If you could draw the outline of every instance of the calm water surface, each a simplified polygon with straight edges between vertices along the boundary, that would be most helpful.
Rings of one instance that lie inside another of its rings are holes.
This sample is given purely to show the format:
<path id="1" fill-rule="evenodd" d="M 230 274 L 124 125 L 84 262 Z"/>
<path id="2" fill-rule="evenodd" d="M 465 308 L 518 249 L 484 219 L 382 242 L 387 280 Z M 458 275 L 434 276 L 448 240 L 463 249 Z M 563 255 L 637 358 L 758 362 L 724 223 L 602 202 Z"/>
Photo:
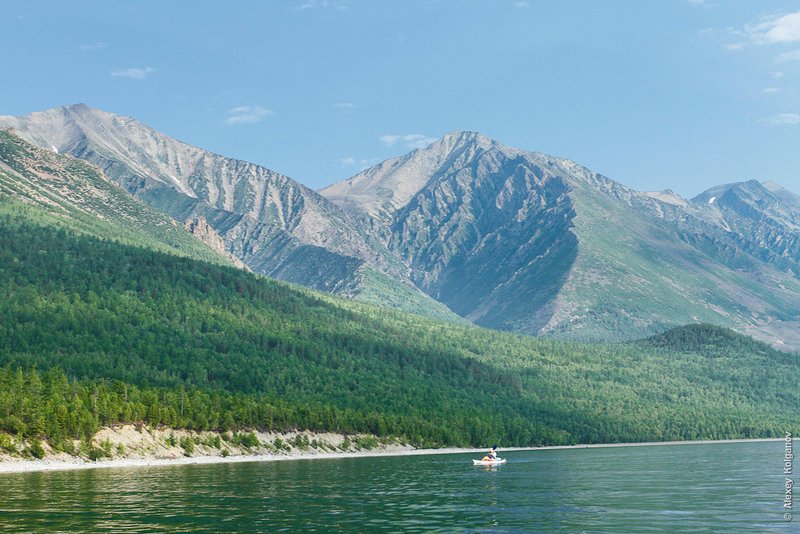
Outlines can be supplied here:
<path id="1" fill-rule="evenodd" d="M 495 469 L 471 466 L 470 454 L 290 461 L 141 468 L 129 468 L 0 475 L 0 532 L 206 532 L 210 533 L 245 532 L 602 532 L 625 533 L 668 532 L 800 532 L 800 510 L 792 522 L 784 521 L 783 442 L 752 442 L 696 445 L 670 445 L 514 452 L 505 455 L 510 463 Z"/>

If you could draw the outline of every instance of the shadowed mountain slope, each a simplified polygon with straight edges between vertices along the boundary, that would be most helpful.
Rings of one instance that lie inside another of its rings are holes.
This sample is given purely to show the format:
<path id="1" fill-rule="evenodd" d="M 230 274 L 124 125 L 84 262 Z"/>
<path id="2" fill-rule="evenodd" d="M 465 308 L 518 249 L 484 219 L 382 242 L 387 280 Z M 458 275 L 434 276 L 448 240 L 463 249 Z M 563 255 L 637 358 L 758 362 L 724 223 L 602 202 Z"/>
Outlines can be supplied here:
<path id="1" fill-rule="evenodd" d="M 797 198 L 776 185 L 746 184 L 730 187 L 718 203 L 687 201 L 670 192 L 639 193 L 566 159 L 509 148 L 473 132 L 454 132 L 425 148 L 383 163 L 320 191 L 342 207 L 377 220 L 387 247 L 411 267 L 411 277 L 418 286 L 476 324 L 527 333 L 586 340 L 624 340 L 655 334 L 678 324 L 708 322 L 732 327 L 780 346 L 800 347 L 800 281 L 797 277 Z M 734 206 L 726 200 L 743 187 L 757 188 L 761 196 L 747 195 Z"/>
<path id="2" fill-rule="evenodd" d="M 100 170 L 84 161 L 33 146 L 8 131 L 0 131 L 0 193 L 21 202 L 17 205 L 20 210 L 29 204 L 42 208 L 41 214 L 56 226 L 68 227 L 84 234 L 211 262 L 229 264 L 228 260 L 195 238 L 173 219 L 133 198 L 124 190 L 107 179 Z"/>
<path id="3" fill-rule="evenodd" d="M 136 197 L 205 234 L 209 229 L 220 236 L 226 250 L 257 272 L 339 295 L 452 320 L 466 319 L 478 325 L 529 334 L 580 340 L 621 341 L 649 336 L 686 323 L 707 322 L 731 328 L 782 348 L 800 350 L 800 198 L 773 183 L 755 181 L 718 186 L 689 201 L 670 191 L 655 193 L 637 192 L 566 159 L 511 148 L 473 132 L 453 132 L 424 148 L 385 162 L 317 192 L 258 165 L 225 158 L 182 143 L 130 119 L 76 105 L 18 117 L 0 117 L 0 127 L 15 127 L 18 135 L 41 146 L 91 161 Z"/>
<path id="4" fill-rule="evenodd" d="M 103 170 L 108 177 L 145 203 L 182 222 L 204 218 L 209 226 L 221 236 L 228 252 L 239 258 L 255 272 L 337 294 L 357 298 L 363 293 L 365 299 L 435 316 L 459 319 L 452 312 L 417 289 L 408 279 L 403 268 L 378 240 L 371 236 L 364 222 L 339 208 L 312 190 L 289 178 L 258 165 L 217 155 L 173 139 L 131 118 L 118 116 L 78 104 L 35 113 L 21 117 L 0 116 L 0 127 L 12 127 L 20 137 L 40 146 L 86 160 Z"/>

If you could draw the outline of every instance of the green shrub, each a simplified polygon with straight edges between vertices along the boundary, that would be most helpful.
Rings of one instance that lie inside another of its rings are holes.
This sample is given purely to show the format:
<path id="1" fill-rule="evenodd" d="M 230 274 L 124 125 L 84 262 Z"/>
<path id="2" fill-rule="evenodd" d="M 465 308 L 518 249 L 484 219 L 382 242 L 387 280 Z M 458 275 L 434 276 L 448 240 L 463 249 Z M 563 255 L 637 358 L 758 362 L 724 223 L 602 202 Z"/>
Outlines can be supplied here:
<path id="1" fill-rule="evenodd" d="M 40 459 L 44 457 L 45 453 L 41 440 L 37 438 L 32 438 L 30 443 L 31 443 L 30 447 L 26 450 L 35 458 Z"/>
<path id="2" fill-rule="evenodd" d="M 71 455 L 75 455 L 75 448 L 73 440 L 69 438 L 65 438 L 60 441 L 53 444 L 53 449 L 64 452 Z"/>
<path id="3" fill-rule="evenodd" d="M 107 456 L 104 450 L 98 447 L 92 446 L 87 453 L 88 458 L 92 460 L 92 461 L 96 461 Z"/>
<path id="4" fill-rule="evenodd" d="M 302 434 L 297 434 L 292 442 L 293 446 L 302 449 L 300 450 L 305 450 L 309 448 L 310 443 L 308 437 Z"/>
<path id="5" fill-rule="evenodd" d="M 360 436 L 354 439 L 354 443 L 357 449 L 363 449 L 370 450 L 378 446 L 378 440 L 373 436 Z"/>
<path id="6" fill-rule="evenodd" d="M 14 444 L 14 441 L 10 435 L 4 433 L 0 433 L 0 449 L 4 449 L 11 453 L 16 452 L 16 448 Z"/>
<path id="7" fill-rule="evenodd" d="M 260 442 L 254 432 L 252 431 L 246 434 L 239 434 L 240 440 L 239 438 L 239 443 L 243 446 L 247 448 L 251 448 L 260 446 Z"/>
<path id="8" fill-rule="evenodd" d="M 195 445 L 194 440 L 190 437 L 184 437 L 180 439 L 180 444 L 183 449 L 186 456 L 190 456 L 195 450 Z"/>
<path id="9" fill-rule="evenodd" d="M 219 449 L 221 448 L 221 439 L 219 435 L 208 435 L 203 442 L 203 444 L 209 447 L 213 447 Z"/>

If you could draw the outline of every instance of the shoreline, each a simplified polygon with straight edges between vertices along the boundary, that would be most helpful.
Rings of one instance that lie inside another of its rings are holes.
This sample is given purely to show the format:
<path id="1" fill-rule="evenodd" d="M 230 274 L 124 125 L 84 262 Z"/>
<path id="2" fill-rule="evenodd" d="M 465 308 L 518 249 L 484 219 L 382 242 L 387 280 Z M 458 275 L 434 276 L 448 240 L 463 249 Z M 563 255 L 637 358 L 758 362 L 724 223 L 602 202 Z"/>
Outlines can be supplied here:
<path id="1" fill-rule="evenodd" d="M 487 448 L 452 448 L 416 449 L 400 445 L 390 445 L 377 450 L 328 452 L 304 451 L 279 454 L 246 454 L 231 456 L 208 455 L 165 458 L 120 458 L 92 461 L 77 457 L 64 458 L 5 460 L 0 461 L 0 475 L 9 474 L 73 470 L 177 466 L 184 465 L 199 465 L 227 463 L 287 461 L 318 459 L 335 459 L 398 456 L 483 453 Z M 502 452 L 562 450 L 577 449 L 631 447 L 670 445 L 685 445 L 782 441 L 784 438 L 757 438 L 751 439 L 708 440 L 656 442 L 566 445 L 534 447 L 517 447 L 501 448 Z"/>

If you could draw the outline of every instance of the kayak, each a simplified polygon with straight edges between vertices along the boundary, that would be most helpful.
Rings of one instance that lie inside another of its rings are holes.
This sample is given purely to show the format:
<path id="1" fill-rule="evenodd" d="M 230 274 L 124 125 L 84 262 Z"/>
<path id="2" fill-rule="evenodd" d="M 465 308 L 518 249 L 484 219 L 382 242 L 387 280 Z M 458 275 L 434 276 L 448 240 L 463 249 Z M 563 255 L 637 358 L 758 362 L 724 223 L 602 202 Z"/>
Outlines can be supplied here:
<path id="1" fill-rule="evenodd" d="M 498 458 L 493 460 L 479 460 L 473 459 L 473 465 L 485 465 L 489 466 L 500 465 L 505 464 L 507 460 L 505 459 Z"/>

